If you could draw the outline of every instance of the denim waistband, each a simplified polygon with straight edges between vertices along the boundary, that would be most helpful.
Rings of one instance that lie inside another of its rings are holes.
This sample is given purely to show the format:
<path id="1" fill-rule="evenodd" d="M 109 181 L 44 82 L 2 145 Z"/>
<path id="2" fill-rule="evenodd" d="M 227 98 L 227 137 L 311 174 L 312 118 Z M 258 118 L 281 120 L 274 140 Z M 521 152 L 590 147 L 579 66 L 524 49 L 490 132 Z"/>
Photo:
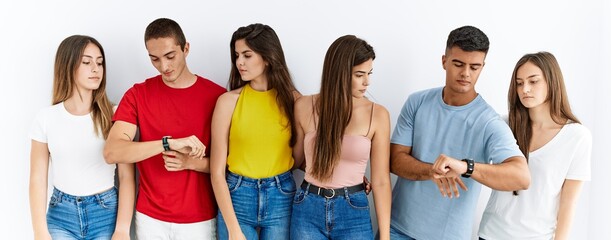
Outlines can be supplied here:
<path id="1" fill-rule="evenodd" d="M 364 191 L 364 187 L 363 184 L 359 184 L 352 186 L 333 189 L 330 189 L 319 187 L 308 182 L 304 179 L 301 185 L 301 187 L 304 191 L 324 197 L 329 199 L 335 197 L 344 196 L 361 191 Z"/>
<path id="2" fill-rule="evenodd" d="M 76 196 L 65 193 L 61 191 L 54 187 L 53 192 L 53 196 L 57 198 L 57 200 L 63 201 L 74 202 L 94 202 L 116 196 L 117 195 L 117 191 L 116 187 L 113 186 L 112 188 L 103 192 L 96 194 L 85 196 Z"/>
<path id="3" fill-rule="evenodd" d="M 255 179 L 236 174 L 229 171 L 227 171 L 227 177 L 230 178 L 237 178 L 242 184 L 257 185 L 266 185 L 272 183 L 278 183 L 287 180 L 292 180 L 292 172 L 290 171 L 274 176 L 266 178 Z"/>

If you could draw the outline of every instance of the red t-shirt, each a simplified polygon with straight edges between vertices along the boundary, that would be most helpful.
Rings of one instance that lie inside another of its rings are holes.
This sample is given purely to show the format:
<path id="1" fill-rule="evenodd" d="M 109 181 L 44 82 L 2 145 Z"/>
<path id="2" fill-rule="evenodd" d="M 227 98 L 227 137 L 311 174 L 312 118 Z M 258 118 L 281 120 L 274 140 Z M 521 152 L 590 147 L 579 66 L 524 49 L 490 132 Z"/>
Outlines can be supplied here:
<path id="1" fill-rule="evenodd" d="M 211 121 L 217 98 L 227 90 L 207 79 L 197 76 L 196 84 L 184 89 L 177 89 L 167 86 L 163 81 L 160 75 L 136 84 L 125 93 L 114 116 L 112 121 L 123 121 L 137 125 L 139 129 L 140 142 L 158 140 L 167 135 L 173 138 L 181 138 L 193 135 L 197 136 L 206 146 L 206 156 L 209 156 Z M 136 206 L 137 211 L 159 220 L 176 223 L 191 223 L 209 220 L 216 216 L 216 205 L 209 174 L 189 170 L 173 172 L 168 171 L 164 168 L 163 155 L 159 154 L 135 164 L 139 171 L 139 177 L 138 194 Z"/>

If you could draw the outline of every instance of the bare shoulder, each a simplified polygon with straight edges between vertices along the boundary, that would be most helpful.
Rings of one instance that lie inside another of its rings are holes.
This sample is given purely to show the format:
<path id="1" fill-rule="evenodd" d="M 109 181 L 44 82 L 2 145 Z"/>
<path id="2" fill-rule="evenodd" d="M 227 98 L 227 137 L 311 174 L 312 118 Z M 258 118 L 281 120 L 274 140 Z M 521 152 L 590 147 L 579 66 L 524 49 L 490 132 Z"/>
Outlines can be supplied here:
<path id="1" fill-rule="evenodd" d="M 305 95 L 307 96 L 302 96 L 297 99 L 296 100 L 295 105 L 294 107 L 296 112 L 299 111 L 310 109 L 311 109 L 313 101 L 313 95 Z"/>
<path id="2" fill-rule="evenodd" d="M 299 91 L 295 90 L 291 93 L 293 93 L 293 96 L 296 102 L 300 97 L 301 99 L 302 95 Z"/>
<path id="3" fill-rule="evenodd" d="M 371 124 L 374 124 L 376 129 L 389 129 L 390 127 L 390 118 L 388 110 L 383 106 L 379 104 L 375 103 L 374 102 L 373 113 L 373 123 Z"/>
<path id="4" fill-rule="evenodd" d="M 224 106 L 231 105 L 235 105 L 235 103 L 239 97 L 239 96 L 241 92 L 242 88 L 238 88 L 224 93 L 220 96 L 219 97 L 217 101 L 217 107 L 219 106 L 223 107 Z"/>
<path id="5" fill-rule="evenodd" d="M 389 118 L 389 113 L 387 109 L 383 106 L 379 104 L 375 103 L 373 103 L 374 105 L 374 117 L 377 118 L 383 117 L 384 118 Z"/>

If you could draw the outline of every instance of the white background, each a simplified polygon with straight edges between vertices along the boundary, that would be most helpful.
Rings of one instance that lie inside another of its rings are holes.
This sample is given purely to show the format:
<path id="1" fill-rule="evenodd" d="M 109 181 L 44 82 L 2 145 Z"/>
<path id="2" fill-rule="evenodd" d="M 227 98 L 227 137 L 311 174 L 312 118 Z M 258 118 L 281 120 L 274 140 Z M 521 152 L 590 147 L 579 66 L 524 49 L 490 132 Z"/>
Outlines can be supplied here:
<path id="1" fill-rule="evenodd" d="M 95 1 L 27 1 L 3 1 L 0 5 L 0 78 L 3 84 L 0 88 L 0 101 L 3 105 L 0 141 L 3 156 L 0 205 L 0 230 L 2 239 L 32 239 L 28 197 L 29 155 L 30 142 L 28 132 L 35 113 L 41 108 L 50 105 L 54 55 L 59 43 L 68 35 L 83 34 L 97 38 L 105 48 L 108 74 L 108 96 L 117 104 L 123 93 L 135 83 L 157 74 L 148 59 L 143 39 L 144 28 L 157 17 L 170 17 L 181 25 L 191 46 L 188 64 L 193 72 L 226 86 L 230 67 L 229 39 L 237 27 L 259 22 L 272 26 L 280 37 L 294 81 L 301 93 L 310 94 L 318 92 L 324 53 L 333 40 L 345 34 L 354 34 L 368 41 L 377 52 L 372 83 L 369 89 L 370 98 L 390 110 L 393 127 L 405 98 L 415 91 L 444 85 L 444 75 L 441 62 L 447 36 L 452 29 L 464 25 L 475 25 L 490 37 L 491 47 L 476 89 L 499 113 L 506 114 L 506 99 L 510 76 L 515 63 L 523 54 L 543 50 L 554 53 L 562 66 L 573 110 L 593 134 L 592 181 L 586 184 L 580 199 L 571 239 L 608 239 L 611 234 L 610 222 L 611 180 L 611 162 L 605 153 L 610 143 L 611 127 L 609 68 L 611 64 L 611 4 L 607 1 L 479 1 L 306 1 Z M 489 192 L 484 190 L 480 198 L 479 211 L 476 216 L 476 228 Z"/>

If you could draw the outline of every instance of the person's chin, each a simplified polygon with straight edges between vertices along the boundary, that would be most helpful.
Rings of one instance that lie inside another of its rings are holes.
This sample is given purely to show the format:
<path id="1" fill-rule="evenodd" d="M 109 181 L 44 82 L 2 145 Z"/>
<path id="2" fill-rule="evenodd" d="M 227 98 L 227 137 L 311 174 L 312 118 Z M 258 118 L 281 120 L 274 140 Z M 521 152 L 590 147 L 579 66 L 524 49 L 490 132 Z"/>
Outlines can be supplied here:
<path id="1" fill-rule="evenodd" d="M 176 79 L 175 78 L 167 77 L 162 77 L 162 79 L 166 82 L 174 82 Z"/>

